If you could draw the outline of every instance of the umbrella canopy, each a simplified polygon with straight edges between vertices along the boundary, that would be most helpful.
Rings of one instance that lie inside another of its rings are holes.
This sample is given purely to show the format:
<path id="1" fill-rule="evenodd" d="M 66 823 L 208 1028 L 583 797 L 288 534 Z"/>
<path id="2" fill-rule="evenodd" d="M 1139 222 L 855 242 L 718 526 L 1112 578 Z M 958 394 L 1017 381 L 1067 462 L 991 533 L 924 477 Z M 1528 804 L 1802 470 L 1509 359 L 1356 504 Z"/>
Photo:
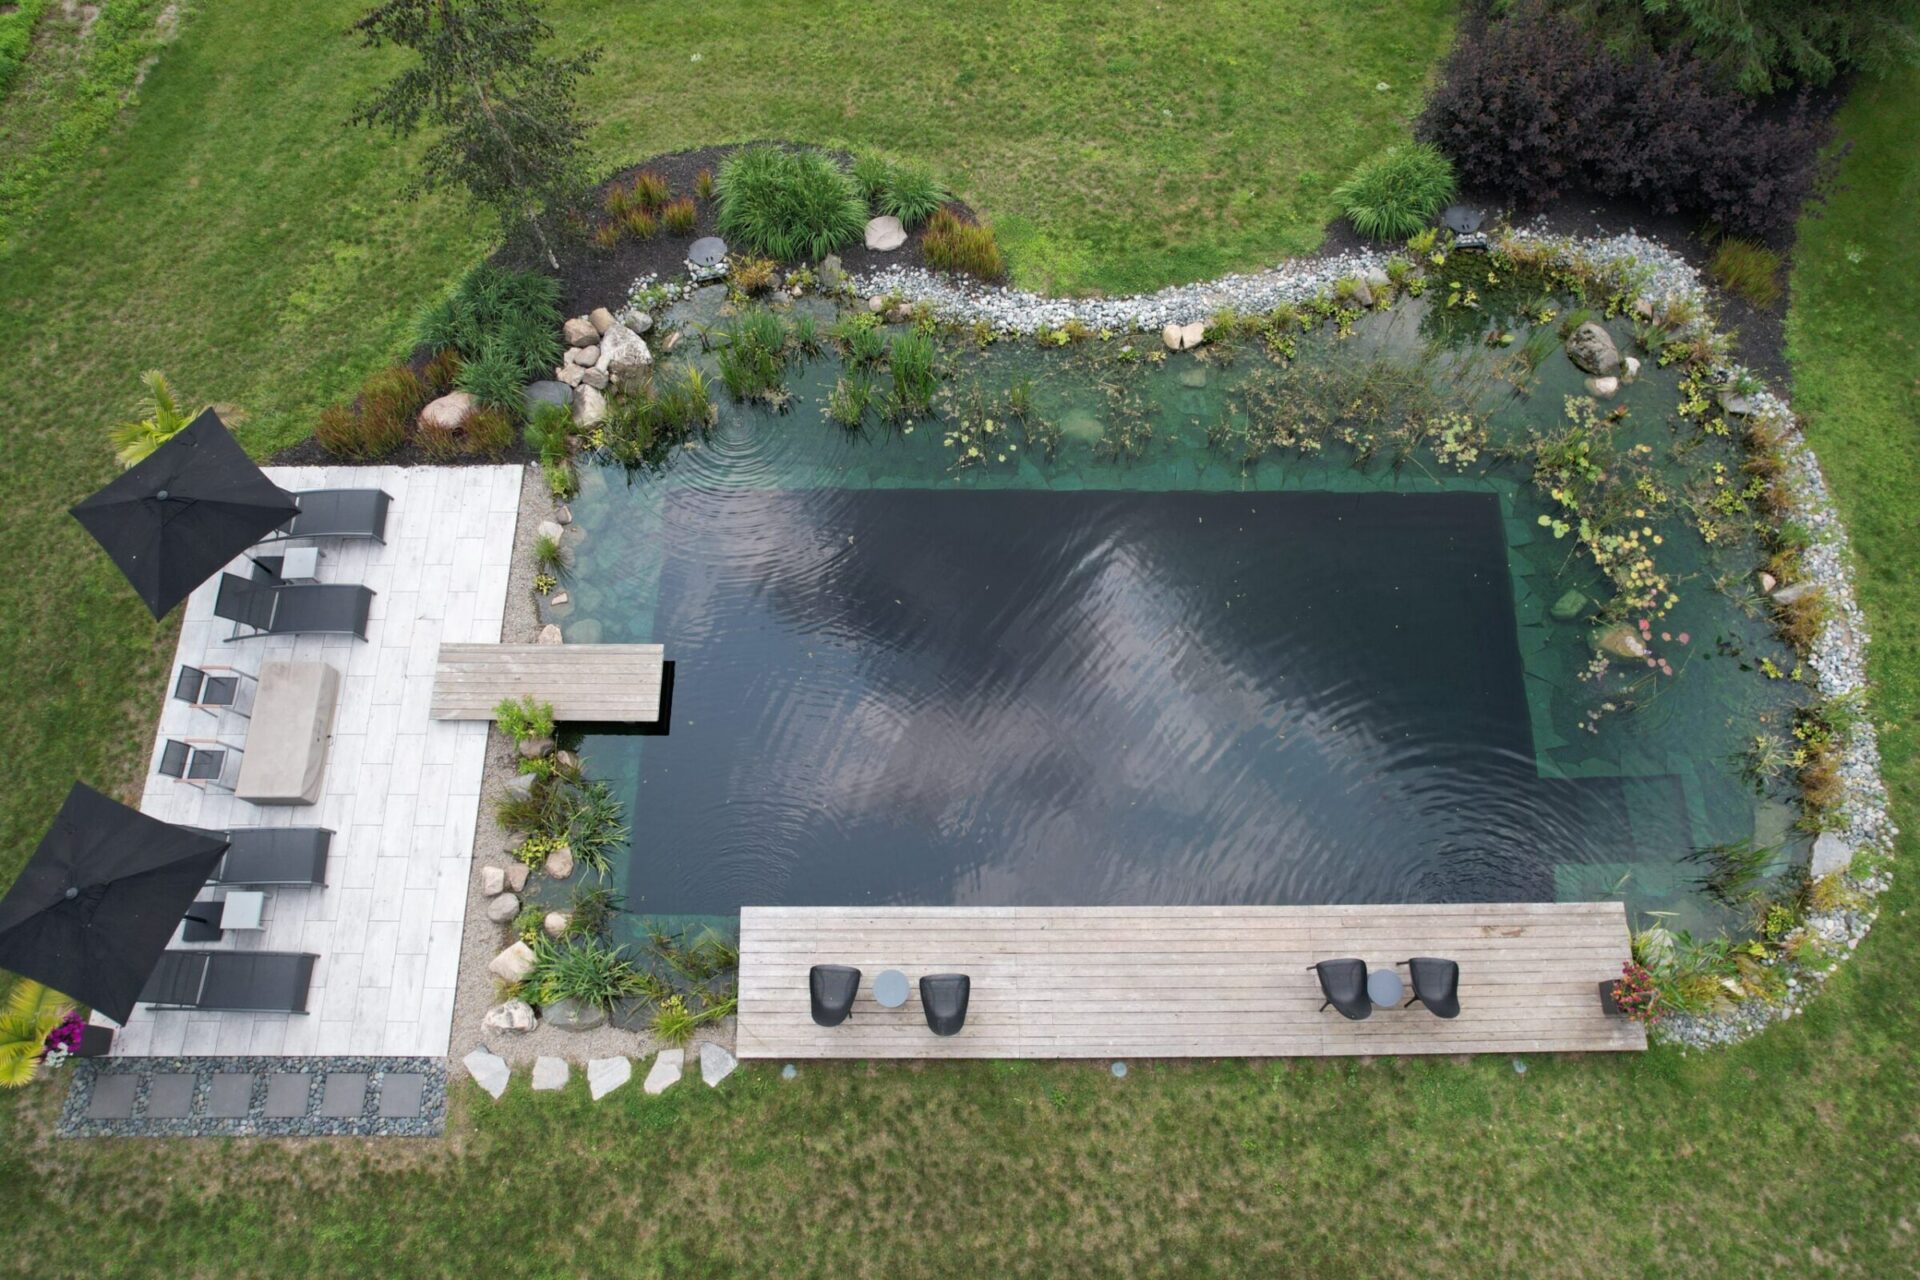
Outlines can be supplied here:
<path id="1" fill-rule="evenodd" d="M 105 549 L 158 619 L 268 532 L 289 521 L 299 509 L 291 496 L 268 480 L 209 407 L 193 422 L 97 493 L 71 508 L 71 513 Z"/>
<path id="2" fill-rule="evenodd" d="M 163 823 L 76 782 L 30 862 L 0 904 L 0 966 L 40 982 L 125 1023 L 177 925 L 227 848 L 225 838 L 202 830 Z"/>

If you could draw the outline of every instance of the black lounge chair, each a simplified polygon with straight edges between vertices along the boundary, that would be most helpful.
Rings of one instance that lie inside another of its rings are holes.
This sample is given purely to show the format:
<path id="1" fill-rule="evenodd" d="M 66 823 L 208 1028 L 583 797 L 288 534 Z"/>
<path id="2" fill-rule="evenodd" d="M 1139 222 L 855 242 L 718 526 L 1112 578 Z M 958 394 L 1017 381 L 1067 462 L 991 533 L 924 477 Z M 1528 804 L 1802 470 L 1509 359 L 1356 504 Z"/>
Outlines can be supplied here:
<path id="1" fill-rule="evenodd" d="M 245 952 L 225 951 L 191 952 L 166 950 L 139 996 L 139 1002 L 159 1008 L 212 1011 L 305 1013 L 316 955 L 308 953 L 250 951 Z"/>
<path id="2" fill-rule="evenodd" d="M 324 887 L 333 830 L 317 827 L 288 827 L 284 828 L 247 828 L 215 833 L 229 840 L 229 847 L 207 883 L 216 886 L 251 887 L 267 886 Z"/>
<path id="3" fill-rule="evenodd" d="M 300 510 L 293 518 L 262 540 L 268 542 L 300 538 L 362 538 L 384 543 L 384 532 L 391 496 L 379 489 L 329 489 L 294 492 L 289 494 Z"/>
<path id="4" fill-rule="evenodd" d="M 1437 1017 L 1448 1019 L 1458 1016 L 1460 1009 L 1458 997 L 1459 964 L 1455 961 L 1429 957 L 1414 957 L 1405 962 L 1411 973 L 1413 994 L 1405 1007 L 1409 1007 L 1416 1002 L 1422 1003 Z"/>
<path id="5" fill-rule="evenodd" d="M 1355 957 L 1321 961 L 1309 968 L 1317 973 L 1321 989 L 1326 998 L 1320 1009 L 1324 1011 L 1330 1005 L 1345 1017 L 1354 1021 L 1364 1020 L 1371 1016 L 1373 1005 L 1367 986 L 1368 972 L 1364 961 Z"/>
<path id="6" fill-rule="evenodd" d="M 845 1021 L 850 1014 L 862 975 L 858 968 L 839 965 L 813 965 L 809 974 L 810 1003 L 813 1022 L 824 1027 L 834 1027 Z"/>
<path id="7" fill-rule="evenodd" d="M 923 975 L 919 981 L 920 997 L 927 1023 L 931 1031 L 938 1036 L 954 1036 L 964 1027 L 970 996 L 970 979 L 967 974 Z"/>
<path id="8" fill-rule="evenodd" d="M 351 634 L 364 641 L 374 592 L 366 586 L 347 584 L 272 585 L 253 582 L 232 573 L 223 573 L 214 608 L 215 615 L 237 623 L 233 639 L 266 635 L 316 633 Z"/>

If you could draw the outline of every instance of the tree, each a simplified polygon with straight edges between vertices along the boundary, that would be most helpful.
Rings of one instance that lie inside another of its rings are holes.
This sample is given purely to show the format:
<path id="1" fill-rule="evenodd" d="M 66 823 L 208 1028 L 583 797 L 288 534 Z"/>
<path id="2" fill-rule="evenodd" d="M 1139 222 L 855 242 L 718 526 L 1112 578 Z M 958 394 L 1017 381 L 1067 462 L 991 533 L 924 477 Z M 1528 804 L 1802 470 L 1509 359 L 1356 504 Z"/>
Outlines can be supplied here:
<path id="1" fill-rule="evenodd" d="M 1819 86 L 1850 69 L 1875 70 L 1920 60 L 1920 3 L 1910 0 L 1573 0 L 1565 7 L 1589 13 L 1599 30 L 1614 38 L 1642 36 L 1662 51 L 1687 46 L 1728 84 L 1748 94 L 1762 94 L 1795 86 Z"/>
<path id="2" fill-rule="evenodd" d="M 70 1006 L 62 995 L 31 979 L 16 979 L 0 1006 L 0 1087 L 18 1087 L 29 1083 L 36 1074 L 46 1047 L 47 1038 L 68 1014 Z"/>
<path id="3" fill-rule="evenodd" d="M 554 270 L 559 267 L 541 219 L 582 188 L 584 122 L 575 103 L 576 86 L 600 55 L 593 48 L 556 58 L 540 51 L 553 34 L 538 0 L 389 0 L 366 13 L 353 27 L 367 49 L 392 45 L 412 51 L 418 60 L 365 98 L 350 118 L 350 123 L 385 128 L 395 137 L 410 137 L 424 126 L 440 130 L 421 158 L 420 173 L 409 194 L 460 185 L 476 203 L 495 211 L 507 229 L 524 220 Z"/>
<path id="4" fill-rule="evenodd" d="M 159 370 L 148 370 L 141 378 L 149 393 L 146 417 L 111 428 L 110 437 L 122 466 L 130 468 L 150 455 L 159 447 L 190 424 L 190 419 L 179 411 L 173 392 L 164 375 Z"/>

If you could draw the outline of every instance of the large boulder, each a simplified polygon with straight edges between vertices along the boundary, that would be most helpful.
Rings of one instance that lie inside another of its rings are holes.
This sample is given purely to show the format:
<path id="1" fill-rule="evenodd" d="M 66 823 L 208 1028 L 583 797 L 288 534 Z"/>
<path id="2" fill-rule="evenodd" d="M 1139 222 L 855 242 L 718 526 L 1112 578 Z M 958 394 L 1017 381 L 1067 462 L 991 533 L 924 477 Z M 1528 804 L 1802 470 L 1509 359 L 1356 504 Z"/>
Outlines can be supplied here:
<path id="1" fill-rule="evenodd" d="M 530 1004 L 523 1000 L 513 999 L 494 1006 L 483 1016 L 482 1025 L 485 1030 L 519 1034 L 530 1032 L 538 1025 L 538 1017 Z"/>
<path id="2" fill-rule="evenodd" d="M 520 909 L 520 901 L 515 893 L 503 892 L 491 898 L 487 906 L 487 916 L 493 922 L 499 924 L 507 924 L 514 920 Z"/>
<path id="3" fill-rule="evenodd" d="M 557 939 L 563 936 L 566 932 L 570 922 L 570 913 L 556 910 L 547 912 L 543 919 L 543 929 L 547 936 Z"/>
<path id="4" fill-rule="evenodd" d="M 1188 350 L 1197 347 L 1205 340 L 1205 322 L 1194 322 L 1185 325 L 1169 324 L 1164 326 L 1162 334 L 1163 343 L 1169 350 L 1178 351 Z"/>
<path id="5" fill-rule="evenodd" d="M 1566 341 L 1566 352 L 1570 360 L 1586 373 L 1598 377 L 1616 376 L 1622 365 L 1621 356 L 1610 334 L 1599 324 L 1589 321 L 1580 325 Z"/>
<path id="6" fill-rule="evenodd" d="M 505 869 L 498 865 L 482 865 L 479 872 L 481 893 L 485 896 L 492 897 L 501 894 L 505 889 Z"/>
<path id="7" fill-rule="evenodd" d="M 420 411 L 419 424 L 423 430 L 449 434 L 457 433 L 463 428 L 476 410 L 476 404 L 473 396 L 465 391 L 453 391 L 430 402 Z"/>
<path id="8" fill-rule="evenodd" d="M 526 415 L 531 418 L 542 404 L 551 403 L 566 409 L 572 405 L 573 389 L 565 383 L 554 380 L 543 380 L 530 383 L 523 392 L 523 404 Z"/>
<path id="9" fill-rule="evenodd" d="M 596 335 L 603 334 L 614 325 L 615 319 L 610 310 L 604 307 L 600 307 L 592 310 L 589 314 L 588 319 L 595 329 Z"/>
<path id="10" fill-rule="evenodd" d="M 1851 864 L 1853 852 L 1843 837 L 1834 832 L 1822 832 L 1815 840 L 1812 851 L 1809 872 L 1815 879 L 1848 870 Z"/>
<path id="11" fill-rule="evenodd" d="M 586 374 L 592 371 L 576 364 L 568 363 L 560 366 L 555 370 L 555 380 L 571 388 L 577 388 L 582 382 Z"/>
<path id="12" fill-rule="evenodd" d="M 507 886 L 516 894 L 523 891 L 529 878 L 531 869 L 523 863 L 516 862 L 509 865 L 506 869 Z"/>
<path id="13" fill-rule="evenodd" d="M 570 347 L 582 347 L 593 345 L 597 340 L 601 332 L 588 317 L 575 317 L 567 320 L 564 325 L 564 338 Z"/>
<path id="14" fill-rule="evenodd" d="M 606 1011 L 598 1006 L 563 998 L 546 1006 L 543 1012 L 547 1026 L 570 1032 L 583 1032 L 597 1029 L 606 1023 Z"/>
<path id="15" fill-rule="evenodd" d="M 575 857 L 569 845 L 563 843 L 556 846 L 547 856 L 544 863 L 544 869 L 547 875 L 556 880 L 564 880 L 571 876 L 575 868 Z"/>
<path id="16" fill-rule="evenodd" d="M 645 340 L 624 325 L 616 323 L 601 337 L 599 358 L 594 366 L 607 374 L 611 382 L 617 386 L 632 385 L 647 374 L 653 362 L 653 358 Z"/>
<path id="17" fill-rule="evenodd" d="M 867 224 L 865 230 L 865 245 L 870 250 L 888 252 L 899 249 L 907 240 L 907 233 L 898 217 L 887 215 L 873 218 Z"/>
<path id="18" fill-rule="evenodd" d="M 533 970 L 536 958 L 534 952 L 526 943 L 517 941 L 497 955 L 488 965 L 489 970 L 494 976 L 507 983 L 518 983 L 526 980 Z"/>

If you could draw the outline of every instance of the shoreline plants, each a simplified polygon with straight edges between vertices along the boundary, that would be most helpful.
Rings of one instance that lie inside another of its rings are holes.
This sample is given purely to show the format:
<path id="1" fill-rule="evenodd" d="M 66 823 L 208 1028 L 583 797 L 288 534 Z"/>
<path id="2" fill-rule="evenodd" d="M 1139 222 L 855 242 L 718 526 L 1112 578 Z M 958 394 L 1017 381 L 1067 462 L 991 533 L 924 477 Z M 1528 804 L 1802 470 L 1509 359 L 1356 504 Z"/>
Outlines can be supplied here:
<path id="1" fill-rule="evenodd" d="M 761 144 L 736 150 L 722 163 L 717 180 L 717 228 L 731 243 L 785 261 L 815 261 L 858 239 L 864 233 L 867 206 L 854 179 L 829 156 L 813 150 L 793 151 Z"/>

